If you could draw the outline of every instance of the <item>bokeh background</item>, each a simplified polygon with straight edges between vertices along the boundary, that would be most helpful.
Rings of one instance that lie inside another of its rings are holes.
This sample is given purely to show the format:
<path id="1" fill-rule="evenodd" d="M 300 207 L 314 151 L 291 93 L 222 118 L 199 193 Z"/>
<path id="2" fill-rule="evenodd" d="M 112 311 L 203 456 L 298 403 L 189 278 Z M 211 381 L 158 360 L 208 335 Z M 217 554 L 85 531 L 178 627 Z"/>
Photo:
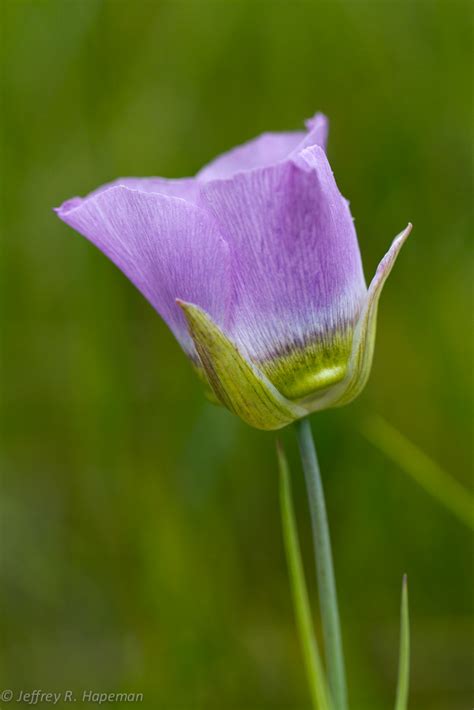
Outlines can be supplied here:
<path id="1" fill-rule="evenodd" d="M 375 413 L 385 417 L 467 488 L 472 484 L 471 212 L 472 12 L 467 1 L 193 1 L 2 0 L 2 149 L 5 169 L 2 190 L 2 334 L 0 684 L 13 689 L 144 692 L 143 708 L 170 710 L 308 710 L 309 696 L 295 627 L 281 535 L 273 434 L 257 432 L 204 400 L 199 384 L 173 337 L 144 299 L 97 250 L 54 217 L 52 207 L 120 175 L 189 176 L 220 152 L 263 131 L 296 129 L 319 108 L 331 117 L 329 156 L 342 192 L 350 198 L 368 279 L 394 236 L 411 220 L 415 226 L 382 296 L 374 370 L 364 394 L 351 406 L 312 417 L 327 492 L 353 710 L 385 710 L 393 706 L 397 662 L 400 583 L 404 571 L 409 578 L 413 654 L 411 708 L 418 710 L 464 710 L 472 705 L 472 541 L 468 530 L 360 433 L 365 419 Z M 291 461 L 295 502 L 310 591 L 317 611 L 308 509 L 292 430 L 282 433 Z"/>

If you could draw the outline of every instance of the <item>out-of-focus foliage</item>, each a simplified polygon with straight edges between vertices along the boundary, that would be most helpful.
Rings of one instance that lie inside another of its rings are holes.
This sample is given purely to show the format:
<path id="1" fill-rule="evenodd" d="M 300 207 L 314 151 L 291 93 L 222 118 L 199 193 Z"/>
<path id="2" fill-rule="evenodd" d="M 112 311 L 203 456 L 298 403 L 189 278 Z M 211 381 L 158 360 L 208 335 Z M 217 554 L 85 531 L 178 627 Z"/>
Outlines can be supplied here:
<path id="1" fill-rule="evenodd" d="M 351 199 L 368 279 L 394 236 L 411 220 L 415 228 L 382 295 L 374 368 L 368 386 L 357 402 L 313 417 L 330 516 L 353 710 L 384 710 L 392 707 L 396 684 L 400 580 L 405 571 L 410 579 L 411 707 L 420 710 L 461 710 L 472 705 L 472 576 L 470 531 L 358 433 L 361 420 L 375 411 L 383 416 L 462 484 L 471 485 L 471 251 L 471 83 L 472 13 L 469 2 L 426 0 L 243 1 L 2 0 L 2 49 L 2 334 L 0 684 L 15 689 L 136 690 L 144 693 L 146 710 L 238 710 L 308 709 L 310 700 L 296 631 L 282 541 L 273 435 L 256 431 L 204 400 L 199 383 L 170 333 L 138 292 L 99 252 L 57 220 L 50 207 L 120 175 L 188 175 L 220 152 L 265 130 L 296 128 L 318 108 L 332 119 L 328 153 L 342 192 Z M 290 456 L 299 531 L 312 599 L 316 598 L 305 490 L 291 430 L 283 436 Z"/>
<path id="2" fill-rule="evenodd" d="M 454 477 L 445 472 L 440 466 L 417 447 L 407 438 L 380 416 L 372 415 L 364 421 L 361 430 L 370 441 L 384 454 L 408 474 L 443 506 L 453 514 L 464 524 L 474 529 L 474 498 L 470 490 L 464 486 Z"/>

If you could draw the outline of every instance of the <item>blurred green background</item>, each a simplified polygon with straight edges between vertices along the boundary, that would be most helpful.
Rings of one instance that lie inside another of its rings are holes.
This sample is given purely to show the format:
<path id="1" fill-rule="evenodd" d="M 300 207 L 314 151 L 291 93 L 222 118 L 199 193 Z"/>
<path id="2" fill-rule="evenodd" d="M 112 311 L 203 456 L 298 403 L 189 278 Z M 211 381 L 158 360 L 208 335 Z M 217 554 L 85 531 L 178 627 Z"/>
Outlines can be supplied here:
<path id="1" fill-rule="evenodd" d="M 329 507 L 353 710 L 385 710 L 393 706 L 398 648 L 399 598 L 402 573 L 409 577 L 413 657 L 411 703 L 412 710 L 464 710 L 472 705 L 472 541 L 468 530 L 359 433 L 366 416 L 380 413 L 466 486 L 471 486 L 472 296 L 471 230 L 472 12 L 467 1 L 220 1 L 159 2 L 2 0 L 3 229 L 2 272 L 3 345 L 1 487 L 0 684 L 13 689 L 143 691 L 143 708 L 170 710 L 309 710 L 309 696 L 295 627 L 280 527 L 274 435 L 256 431 L 204 400 L 199 383 L 173 337 L 144 299 L 106 258 L 57 219 L 50 208 L 120 175 L 189 176 L 220 152 L 263 131 L 296 129 L 319 108 L 331 117 L 329 156 L 342 192 L 350 198 L 368 279 L 394 236 L 411 220 L 415 228 L 385 289 L 381 302 L 375 362 L 369 384 L 357 403 L 312 417 Z M 312 598 L 316 600 L 309 517 L 292 429 L 282 434 L 291 459 L 296 510 Z"/>

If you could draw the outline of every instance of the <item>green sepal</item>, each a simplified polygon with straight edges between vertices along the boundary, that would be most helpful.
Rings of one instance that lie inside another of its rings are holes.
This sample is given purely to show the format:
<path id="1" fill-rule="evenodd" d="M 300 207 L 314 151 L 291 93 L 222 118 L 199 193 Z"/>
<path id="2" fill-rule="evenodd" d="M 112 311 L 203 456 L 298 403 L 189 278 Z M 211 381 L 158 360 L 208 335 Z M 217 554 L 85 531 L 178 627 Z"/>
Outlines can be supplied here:
<path id="1" fill-rule="evenodd" d="M 355 327 L 352 343 L 351 352 L 345 377 L 340 383 L 324 392 L 319 392 L 315 396 L 304 399 L 300 403 L 312 412 L 321 410 L 329 407 L 342 406 L 352 401 L 361 393 L 367 382 L 371 369 L 375 343 L 378 304 L 383 286 L 391 271 L 401 248 L 411 231 L 412 225 L 408 224 L 407 228 L 395 238 L 388 252 L 380 263 L 370 285 L 364 305 Z"/>
<path id="2" fill-rule="evenodd" d="M 211 387 L 205 371 L 200 362 L 192 361 L 193 369 L 203 386 L 204 390 L 204 394 L 207 400 L 211 403 L 215 405 L 221 406 L 222 402 L 217 398 L 213 391 Z"/>
<path id="3" fill-rule="evenodd" d="M 212 320 L 207 313 L 196 305 L 177 300 L 186 317 L 190 334 L 193 340 L 209 385 L 218 400 L 231 411 L 252 426 L 260 429 L 269 430 L 279 429 L 306 415 L 308 411 L 283 397 L 263 373 L 240 353 L 238 349 Z"/>

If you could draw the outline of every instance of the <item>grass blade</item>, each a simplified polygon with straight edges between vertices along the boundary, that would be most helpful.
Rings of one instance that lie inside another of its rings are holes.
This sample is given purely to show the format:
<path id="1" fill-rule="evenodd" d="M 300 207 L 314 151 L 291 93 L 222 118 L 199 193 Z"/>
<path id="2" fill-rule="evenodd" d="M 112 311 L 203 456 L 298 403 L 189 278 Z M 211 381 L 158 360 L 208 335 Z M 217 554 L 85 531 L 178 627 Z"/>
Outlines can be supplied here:
<path id="1" fill-rule="evenodd" d="M 407 579 L 405 574 L 403 581 L 402 587 L 401 610 L 400 643 L 398 678 L 395 710 L 407 710 L 408 704 L 409 678 L 410 652 L 409 625 Z"/>
<path id="2" fill-rule="evenodd" d="M 292 499 L 288 465 L 283 449 L 277 441 L 277 449 L 280 478 L 280 499 L 284 540 L 290 579 L 297 623 L 314 710 L 331 710 L 331 705 L 329 697 L 325 675 L 314 630 L 299 544 Z"/>
<path id="3" fill-rule="evenodd" d="M 314 551 L 318 584 L 319 602 L 323 633 L 329 690 L 336 710 L 348 710 L 347 690 L 341 628 L 338 605 L 335 576 L 329 527 L 323 483 L 309 419 L 304 419 L 295 423 L 302 464 L 305 475 L 309 507 L 312 524 Z"/>

